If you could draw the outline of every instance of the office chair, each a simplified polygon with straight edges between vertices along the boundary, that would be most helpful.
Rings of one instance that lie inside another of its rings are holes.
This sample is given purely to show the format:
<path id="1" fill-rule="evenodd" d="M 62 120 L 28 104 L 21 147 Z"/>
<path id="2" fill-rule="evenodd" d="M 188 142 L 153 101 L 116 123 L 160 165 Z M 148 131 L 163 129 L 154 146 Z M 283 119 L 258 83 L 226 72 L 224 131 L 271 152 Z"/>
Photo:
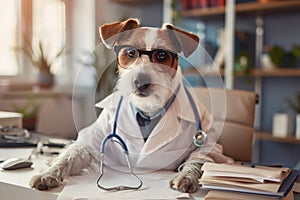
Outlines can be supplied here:
<path id="1" fill-rule="evenodd" d="M 258 102 L 258 96 L 254 92 L 238 90 L 230 90 L 218 88 L 191 87 L 191 92 L 199 98 L 200 102 L 212 113 L 214 120 L 212 127 L 217 131 L 221 132 L 218 142 L 223 146 L 224 154 L 231 157 L 236 161 L 251 162 L 252 158 L 252 152 L 254 133 L 255 106 Z"/>

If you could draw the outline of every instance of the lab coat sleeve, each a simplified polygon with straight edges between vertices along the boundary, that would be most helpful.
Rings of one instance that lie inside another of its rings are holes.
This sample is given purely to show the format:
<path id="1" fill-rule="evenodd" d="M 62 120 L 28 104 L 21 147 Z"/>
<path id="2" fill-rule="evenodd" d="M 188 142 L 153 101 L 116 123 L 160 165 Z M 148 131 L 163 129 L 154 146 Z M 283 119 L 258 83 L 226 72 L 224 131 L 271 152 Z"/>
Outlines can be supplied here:
<path id="1" fill-rule="evenodd" d="M 205 162 L 226 163 L 233 163 L 234 161 L 232 158 L 227 156 L 223 154 L 223 147 L 222 145 L 217 143 L 218 137 L 219 139 L 217 132 L 213 126 L 213 117 L 204 106 L 200 103 L 199 102 L 198 106 L 202 127 L 207 133 L 208 135 L 208 139 L 206 144 L 205 144 L 200 148 L 196 148 L 190 155 L 187 161 L 190 162 L 201 162 L 201 163 Z"/>
<path id="2" fill-rule="evenodd" d="M 100 149 L 101 143 L 104 137 L 112 132 L 111 122 L 112 118 L 112 111 L 109 109 L 104 109 L 99 116 L 95 122 L 89 126 L 79 131 L 77 141 L 81 143 L 92 156 L 99 161 L 100 159 Z"/>

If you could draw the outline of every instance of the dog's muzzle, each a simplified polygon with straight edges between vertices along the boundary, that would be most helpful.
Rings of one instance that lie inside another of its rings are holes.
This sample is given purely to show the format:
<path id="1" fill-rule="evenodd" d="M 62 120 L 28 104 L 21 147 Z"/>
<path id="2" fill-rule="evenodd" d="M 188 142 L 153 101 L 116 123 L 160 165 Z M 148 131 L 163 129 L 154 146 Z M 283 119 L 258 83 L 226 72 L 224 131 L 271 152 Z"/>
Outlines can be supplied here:
<path id="1" fill-rule="evenodd" d="M 149 95 L 150 89 L 149 91 L 151 84 L 151 77 L 147 74 L 143 73 L 139 73 L 135 79 L 134 77 L 133 83 L 136 90 L 135 91 L 136 95 L 145 97 Z"/>

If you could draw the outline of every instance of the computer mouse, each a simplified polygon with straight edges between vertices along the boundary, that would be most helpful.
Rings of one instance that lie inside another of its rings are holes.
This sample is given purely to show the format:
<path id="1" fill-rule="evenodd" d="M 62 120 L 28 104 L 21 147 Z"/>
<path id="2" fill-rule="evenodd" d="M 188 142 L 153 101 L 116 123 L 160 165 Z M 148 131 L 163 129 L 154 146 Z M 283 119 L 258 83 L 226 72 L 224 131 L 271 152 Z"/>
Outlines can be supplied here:
<path id="1" fill-rule="evenodd" d="M 5 170 L 13 170 L 18 169 L 32 167 L 30 166 L 34 163 L 29 160 L 21 158 L 11 158 L 6 160 L 0 164 L 0 167 Z"/>

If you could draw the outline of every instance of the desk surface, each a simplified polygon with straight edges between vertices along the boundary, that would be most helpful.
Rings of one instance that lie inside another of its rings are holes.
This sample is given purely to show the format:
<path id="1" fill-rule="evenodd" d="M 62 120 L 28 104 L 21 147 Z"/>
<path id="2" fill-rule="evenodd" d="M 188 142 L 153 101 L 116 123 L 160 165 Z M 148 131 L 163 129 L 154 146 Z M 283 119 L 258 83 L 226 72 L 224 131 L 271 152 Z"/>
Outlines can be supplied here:
<path id="1" fill-rule="evenodd" d="M 0 169 L 0 189 L 1 199 L 5 199 L 15 200 L 19 199 L 44 200 L 53 200 L 57 199 L 58 195 L 62 188 L 59 188 L 55 190 L 43 192 L 31 189 L 29 186 L 29 181 L 33 175 L 37 174 L 37 173 L 41 172 L 47 168 L 47 160 L 51 158 L 41 157 L 32 160 L 33 164 L 31 168 L 20 169 L 16 170 L 4 170 Z"/>
<path id="2" fill-rule="evenodd" d="M 47 161 L 50 157 L 40 156 L 33 159 L 33 164 L 32 168 L 21 169 L 10 171 L 0 170 L 0 189 L 1 199 L 17 200 L 21 199 L 40 200 L 82 199 L 86 199 L 90 198 L 95 199 L 144 199 L 144 198 L 151 199 L 162 199 L 162 195 L 164 199 L 176 199 L 181 193 L 168 188 L 168 182 L 174 174 L 173 172 L 160 171 L 144 174 L 138 174 L 144 183 L 143 187 L 137 191 L 106 192 L 97 188 L 96 181 L 99 174 L 95 173 L 85 174 L 81 176 L 74 176 L 69 178 L 63 186 L 50 191 L 39 191 L 29 188 L 29 181 L 32 176 L 47 169 Z M 200 189 L 197 193 L 190 195 L 191 199 L 204 199 L 206 192 Z M 118 185 L 122 184 L 121 181 L 124 181 L 120 175 L 118 179 L 113 179 L 121 182 Z M 111 173 L 111 175 L 115 178 L 117 174 Z M 184 198 L 189 196 L 183 195 Z M 107 174 L 109 174 L 106 170 Z"/>
<path id="3" fill-rule="evenodd" d="M 132 197 L 140 199 L 148 198 L 153 199 L 161 199 L 162 195 L 164 195 L 164 199 L 176 199 L 181 193 L 168 188 L 168 182 L 170 178 L 175 173 L 162 171 L 145 174 L 138 174 L 144 183 L 143 187 L 138 191 L 105 192 L 96 187 L 97 173 L 85 174 L 81 176 L 76 176 L 70 177 L 66 184 L 56 189 L 49 191 L 39 191 L 29 188 L 29 181 L 33 175 L 43 171 L 47 168 L 47 157 L 40 157 L 33 160 L 32 168 L 14 170 L 10 171 L 0 170 L 0 189 L 1 199 L 17 200 L 22 199 L 40 200 L 71 199 L 84 198 L 103 199 L 127 199 L 132 199 Z M 204 199 L 206 192 L 200 190 L 196 193 L 191 195 L 193 199 Z M 186 197 L 188 195 L 182 195 Z"/>

